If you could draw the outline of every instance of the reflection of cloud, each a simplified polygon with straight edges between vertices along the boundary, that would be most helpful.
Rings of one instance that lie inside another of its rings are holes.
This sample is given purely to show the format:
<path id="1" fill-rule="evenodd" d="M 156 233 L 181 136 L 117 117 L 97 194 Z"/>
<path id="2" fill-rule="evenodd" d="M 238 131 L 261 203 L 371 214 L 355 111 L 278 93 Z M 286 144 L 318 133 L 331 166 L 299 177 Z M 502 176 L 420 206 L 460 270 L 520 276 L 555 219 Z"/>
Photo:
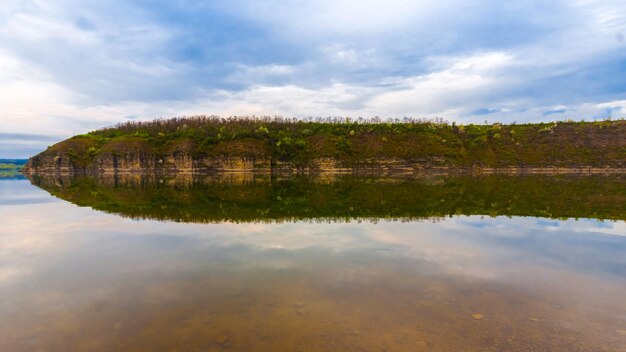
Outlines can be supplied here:
<path id="1" fill-rule="evenodd" d="M 0 182 L 0 205 L 12 205 L 35 204 L 42 204 L 56 201 L 61 202 L 55 198 L 50 196 L 47 192 L 35 187 L 31 186 L 29 182 L 25 179 L 14 180 L 6 179 L 1 181 Z"/>
<path id="2" fill-rule="evenodd" d="M 96 213 L 87 208 L 78 208 L 73 205 L 60 201 L 41 190 L 33 186 L 26 180 L 20 181 L 0 181 L 0 214 L 2 214 L 2 230 L 0 234 L 0 252 L 1 274 L 4 280 L 14 280 L 37 270 L 36 266 L 43 260 L 75 248 L 81 245 L 80 236 L 93 229 L 106 229 L 114 219 L 109 217 L 99 218 Z"/>
<path id="3" fill-rule="evenodd" d="M 25 273 L 21 273 L 15 268 L 9 268 L 3 267 L 1 268 L 0 269 L 0 284 L 4 284 L 6 282 L 10 282 L 14 277 L 22 275 L 25 275 Z"/>
<path id="4" fill-rule="evenodd" d="M 365 223 L 308 223 L 304 222 L 277 224 L 190 224 L 211 237 L 201 237 L 199 242 L 209 246 L 221 246 L 225 247 L 242 245 L 258 250 L 298 251 L 313 248 L 329 250 L 339 255 L 356 252 L 411 258 L 436 265 L 442 270 L 451 274 L 495 279 L 506 277 L 510 270 L 522 272 L 521 267 L 545 265 L 550 262 L 556 267 L 600 270 L 610 263 L 611 259 L 602 259 L 603 240 L 595 238 L 594 234 L 608 235 L 624 233 L 625 222 L 598 222 L 594 220 L 545 221 L 538 218 L 462 216 L 446 218 L 439 222 L 381 222 L 377 224 Z M 579 257 L 580 261 L 571 261 L 570 252 L 578 250 L 582 243 L 588 247 L 587 260 Z M 598 268 L 585 268 L 581 265 L 585 260 L 598 262 Z M 528 258 L 545 258 L 534 263 Z M 571 235 L 576 235 L 576 240 L 569 243 Z"/>
<path id="5" fill-rule="evenodd" d="M 224 246 L 239 244 L 260 250 L 275 249 L 294 251 L 310 248 L 323 248 L 341 254 L 359 251 L 411 258 L 435 264 L 448 273 L 486 278 L 506 278 L 510 270 L 522 272 L 529 266 L 558 268 L 564 270 L 622 275 L 611 267 L 618 267 L 621 256 L 626 249 L 626 243 L 618 237 L 626 235 L 626 223 L 622 221 L 598 221 L 591 219 L 548 220 L 530 217 L 502 217 L 462 216 L 443 219 L 439 223 L 421 222 L 382 222 L 378 224 L 309 224 L 305 223 L 287 224 L 253 224 L 237 225 L 233 224 L 215 225 L 215 230 L 227 228 L 230 236 L 216 236 L 214 240 Z"/>
<path id="6" fill-rule="evenodd" d="M 577 223 L 576 220 L 571 220 L 561 223 L 561 227 L 566 231 L 594 234 L 616 236 L 626 236 L 626 222 L 622 221 L 609 221 L 587 220 L 581 220 Z"/>
<path id="7" fill-rule="evenodd" d="M 441 219 L 437 222 L 424 222 L 334 223 L 303 222 L 272 224 L 260 223 L 189 224 L 169 222 L 131 220 L 62 202 L 17 206 L 0 206 L 3 222 L 0 244 L 1 277 L 5 284 L 33 275 L 43 275 L 53 262 L 64 261 L 72 265 L 72 258 L 80 258 L 77 263 L 96 255 L 105 257 L 113 264 L 135 258 L 134 270 L 164 266 L 163 270 L 181 270 L 181 262 L 213 253 L 232 257 L 251 266 L 282 268 L 304 265 L 289 255 L 319 250 L 334 256 L 354 256 L 366 258 L 395 258 L 427 264 L 446 274 L 503 280 L 516 271 L 517 277 L 538 268 L 551 268 L 579 273 L 618 274 L 620 255 L 626 251 L 626 223 L 589 220 L 547 220 L 537 218 L 464 216 Z M 24 193 L 41 191 L 29 185 Z M 254 258 L 263 252 L 266 258 L 261 262 Z M 1 188 L 8 182 L 0 182 Z M 24 181 L 15 184 L 28 184 Z"/>

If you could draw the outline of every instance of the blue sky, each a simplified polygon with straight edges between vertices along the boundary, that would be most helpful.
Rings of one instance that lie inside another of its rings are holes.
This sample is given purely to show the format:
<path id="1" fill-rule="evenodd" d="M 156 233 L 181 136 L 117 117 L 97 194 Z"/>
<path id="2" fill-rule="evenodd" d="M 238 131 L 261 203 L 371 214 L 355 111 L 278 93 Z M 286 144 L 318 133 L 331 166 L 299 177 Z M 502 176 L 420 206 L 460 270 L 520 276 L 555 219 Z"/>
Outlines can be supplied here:
<path id="1" fill-rule="evenodd" d="M 4 0 L 0 10 L 0 157 L 28 157 L 60 139 L 127 120 L 199 114 L 235 115 L 437 117 L 462 123 L 490 121 L 516 122 L 619 117 L 626 115 L 626 2 L 617 0 L 509 1 L 326 0 L 322 1 L 123 1 L 109 2 Z"/>

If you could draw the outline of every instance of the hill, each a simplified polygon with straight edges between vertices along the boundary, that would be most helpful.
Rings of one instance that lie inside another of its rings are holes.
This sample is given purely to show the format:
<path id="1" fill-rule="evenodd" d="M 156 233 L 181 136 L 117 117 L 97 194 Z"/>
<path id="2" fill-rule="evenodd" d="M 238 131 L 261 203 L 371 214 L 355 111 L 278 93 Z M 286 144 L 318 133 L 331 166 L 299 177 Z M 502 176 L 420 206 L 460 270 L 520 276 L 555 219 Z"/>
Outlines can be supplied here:
<path id="1" fill-rule="evenodd" d="M 511 168 L 522 169 L 547 168 L 623 170 L 626 166 L 626 120 L 586 122 L 561 122 L 526 124 L 459 125 L 436 121 L 406 119 L 392 121 L 336 119 L 301 120 L 277 118 L 237 118 L 221 119 L 216 117 L 196 116 L 146 122 L 130 122 L 76 136 L 56 144 L 30 159 L 25 168 L 26 172 L 192 171 L 249 170 L 316 170 L 341 171 L 360 170 L 383 171 L 412 171 L 418 169 L 496 169 Z"/>

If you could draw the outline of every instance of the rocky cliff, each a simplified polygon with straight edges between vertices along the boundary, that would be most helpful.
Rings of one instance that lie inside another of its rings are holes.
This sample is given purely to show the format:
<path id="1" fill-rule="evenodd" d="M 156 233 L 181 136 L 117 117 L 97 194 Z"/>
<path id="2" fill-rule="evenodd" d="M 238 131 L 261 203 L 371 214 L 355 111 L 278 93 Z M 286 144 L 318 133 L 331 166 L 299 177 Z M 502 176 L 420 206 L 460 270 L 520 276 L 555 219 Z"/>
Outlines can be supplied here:
<path id="1" fill-rule="evenodd" d="M 626 168 L 626 121 L 572 122 L 514 125 L 474 125 L 462 126 L 425 123 L 382 123 L 378 124 L 293 122 L 204 120 L 192 118 L 125 125 L 74 137 L 56 144 L 30 159 L 23 171 L 28 173 L 166 172 L 255 171 L 270 171 L 399 172 L 410 173 L 427 169 L 496 171 L 624 172 Z"/>

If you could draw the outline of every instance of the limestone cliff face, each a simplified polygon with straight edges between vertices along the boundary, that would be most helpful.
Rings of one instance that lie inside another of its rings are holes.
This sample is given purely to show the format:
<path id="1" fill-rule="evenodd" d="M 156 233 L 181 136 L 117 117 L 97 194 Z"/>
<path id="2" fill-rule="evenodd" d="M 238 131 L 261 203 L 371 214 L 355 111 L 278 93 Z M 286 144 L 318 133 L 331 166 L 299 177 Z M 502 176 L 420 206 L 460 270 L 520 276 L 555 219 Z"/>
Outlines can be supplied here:
<path id="1" fill-rule="evenodd" d="M 491 172 L 552 173 L 626 173 L 626 168 L 613 166 L 600 167 L 589 165 L 583 165 L 572 167 L 502 167 L 498 168 L 476 167 L 462 167 L 446 166 L 442 160 L 433 159 L 427 160 L 422 159 L 410 160 L 398 158 L 373 158 L 361 160 L 355 163 L 333 158 L 318 158 L 309 160 L 306 165 L 297 165 L 293 162 L 276 160 L 270 157 L 230 157 L 226 156 L 210 157 L 205 156 L 195 157 L 189 154 L 178 154 L 169 155 L 143 154 L 113 155 L 102 155 L 95 157 L 89 165 L 81 165 L 67 155 L 61 154 L 55 155 L 41 154 L 30 159 L 22 171 L 28 174 L 45 173 L 59 173 L 63 174 L 86 173 L 164 172 L 303 172 L 323 172 L 348 173 L 357 172 L 390 173 L 415 173 L 429 170 L 452 171 L 462 172 L 467 171 Z"/>
<path id="2" fill-rule="evenodd" d="M 291 162 L 274 160 L 270 157 L 254 157 L 204 156 L 196 157 L 186 154 L 157 155 L 153 154 L 97 155 L 90 164 L 82 165 L 65 154 L 41 154 L 31 158 L 23 170 L 27 173 L 62 173 L 137 172 L 153 171 L 172 172 L 199 172 L 222 171 L 295 171 L 301 170 L 322 171 L 348 171 L 359 167 L 355 165 L 348 165 L 340 160 L 331 158 L 319 158 L 310 160 L 306 165 L 297 165 Z M 360 168 L 372 169 L 405 168 L 412 168 L 412 163 L 402 160 L 384 160 L 370 160 L 363 163 Z"/>
<path id="3" fill-rule="evenodd" d="M 23 169 L 23 172 L 29 173 L 38 172 L 59 172 L 70 173 L 79 171 L 78 169 L 69 157 L 69 156 L 61 154 L 40 154 L 30 159 Z"/>
<path id="4" fill-rule="evenodd" d="M 142 154 L 136 155 L 104 155 L 95 157 L 92 162 L 87 165 L 82 164 L 66 154 L 58 153 L 60 154 L 41 154 L 31 158 L 24 168 L 24 172 L 31 173 L 41 172 L 70 173 L 95 172 L 138 172 L 157 168 L 158 162 L 157 157 L 153 155 L 146 155 Z"/>
<path id="5" fill-rule="evenodd" d="M 121 155 L 111 154 L 99 155 L 93 158 L 91 162 L 83 164 L 64 153 L 57 153 L 51 154 L 43 153 L 30 159 L 23 170 L 27 173 L 86 173 L 109 172 L 137 172 L 152 171 L 175 172 L 222 171 L 254 171 L 271 170 L 272 158 L 236 157 L 194 157 L 188 154 L 159 155 L 153 154 L 127 154 Z M 281 166 L 290 168 L 290 164 Z"/>
<path id="6" fill-rule="evenodd" d="M 77 173 L 153 172 L 195 172 L 228 171 L 282 171 L 286 172 L 299 171 L 321 171 L 350 172 L 355 170 L 378 171 L 409 171 L 417 169 L 442 167 L 443 162 L 434 158 L 429 160 L 420 159 L 416 160 L 410 160 L 399 158 L 367 158 L 357 162 L 328 157 L 310 159 L 305 164 L 278 160 L 268 155 L 246 156 L 199 156 L 184 152 L 177 151 L 167 154 L 159 154 L 146 152 L 126 153 L 102 153 L 86 161 L 79 155 L 62 151 L 47 151 L 32 157 L 24 168 L 25 173 Z"/>

